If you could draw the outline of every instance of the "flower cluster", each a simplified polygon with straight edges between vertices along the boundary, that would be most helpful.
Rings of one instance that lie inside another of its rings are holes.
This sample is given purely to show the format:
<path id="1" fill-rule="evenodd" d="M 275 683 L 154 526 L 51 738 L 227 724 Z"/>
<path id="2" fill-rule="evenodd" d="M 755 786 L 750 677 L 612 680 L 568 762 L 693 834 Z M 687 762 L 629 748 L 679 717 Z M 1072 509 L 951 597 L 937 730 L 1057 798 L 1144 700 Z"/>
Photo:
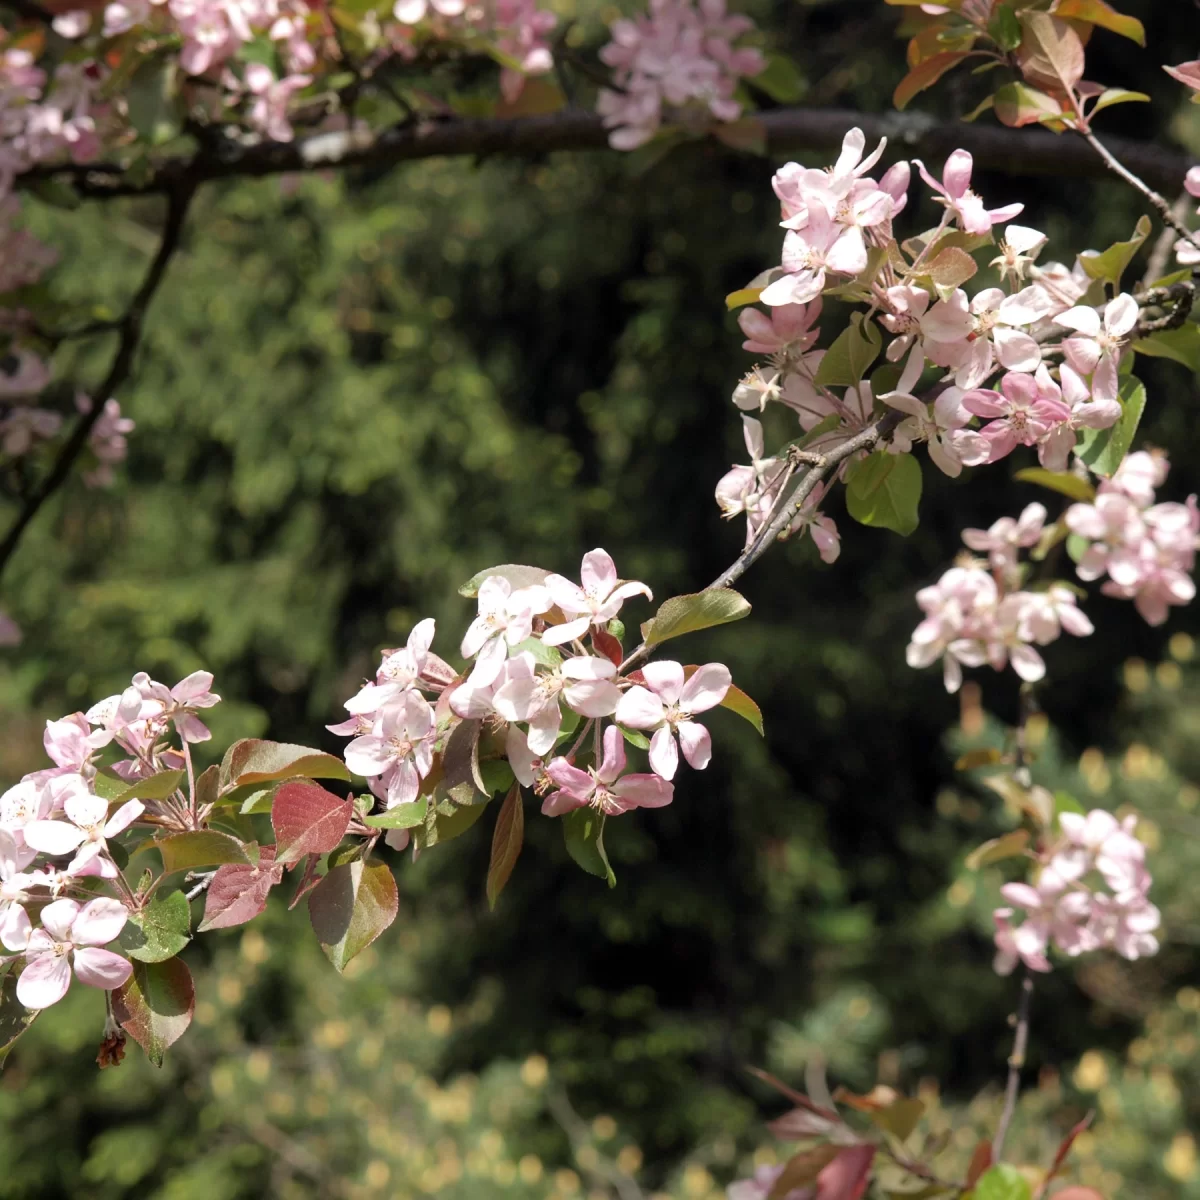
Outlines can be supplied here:
<path id="1" fill-rule="evenodd" d="M 622 675 L 620 642 L 611 630 L 626 599 L 652 596 L 645 583 L 620 580 L 613 559 L 601 548 L 584 555 L 579 582 L 534 568 L 498 569 L 506 573 L 486 574 L 477 587 L 477 613 L 461 640 L 460 653 L 472 665 L 461 674 L 430 650 L 436 626 L 431 618 L 417 623 L 403 649 L 385 651 L 375 678 L 345 703 L 349 718 L 328 728 L 353 739 L 345 748 L 345 761 L 389 810 L 413 803 L 436 784 L 435 755 L 445 755 L 459 725 L 472 722 L 517 781 L 544 796 L 542 812 L 555 817 L 587 805 L 611 817 L 638 807 L 658 807 L 671 802 L 680 752 L 692 768 L 704 769 L 712 756 L 708 730 L 694 718 L 723 701 L 732 683 L 728 669 L 719 663 L 689 669 L 674 661 L 655 661 Z M 626 740 L 647 746 L 652 773 L 627 773 Z M 388 831 L 388 844 L 398 849 L 410 844 L 408 827 Z"/>
<path id="2" fill-rule="evenodd" d="M 1155 954 L 1159 947 L 1154 932 L 1160 925 L 1160 912 L 1147 896 L 1152 882 L 1145 864 L 1145 846 L 1135 837 L 1136 817 L 1127 817 L 1122 823 L 1103 809 L 1085 814 L 1064 812 L 1058 816 L 1062 836 L 1040 859 L 1035 884 L 1009 883 L 1000 890 L 1010 906 L 995 910 L 996 971 L 1008 975 L 1019 961 L 1033 971 L 1046 972 L 1052 968 L 1046 953 L 1051 946 L 1070 956 L 1108 947 L 1130 960 Z M 1023 921 L 1013 924 L 1014 907 L 1023 911 Z"/>
<path id="3" fill-rule="evenodd" d="M 1021 590 L 1022 567 L 1018 560 L 1020 549 L 1036 545 L 1041 540 L 1047 513 L 1042 504 L 1030 504 L 1017 520 L 1002 518 L 987 530 L 967 529 L 962 536 L 969 549 L 989 555 L 986 562 L 969 556 L 945 573 L 937 584 L 919 590 L 917 600 L 926 617 L 914 632 L 907 650 L 907 661 L 913 668 L 925 668 L 941 658 L 947 691 L 956 692 L 962 683 L 962 668 L 989 665 L 999 672 L 1010 664 L 1021 679 L 1031 683 L 1045 677 L 1045 662 L 1036 648 L 1053 642 L 1064 632 L 1084 637 L 1094 630 L 1088 617 L 1078 608 L 1075 592 L 1067 585 L 1055 583 L 1042 590 Z"/>
<path id="4" fill-rule="evenodd" d="M 703 129 L 713 122 L 734 122 L 742 113 L 742 105 L 733 95 L 741 78 L 756 76 L 765 69 L 765 60 L 757 49 L 735 46 L 737 40 L 755 27 L 749 17 L 727 14 L 724 0 L 650 0 L 648 13 L 632 20 L 624 19 L 612 23 L 612 41 L 599 52 L 603 62 L 613 69 L 614 88 L 602 89 L 596 105 L 610 131 L 610 143 L 615 149 L 630 150 L 652 139 L 666 120 Z"/>
<path id="5" fill-rule="evenodd" d="M 104 948 L 119 937 L 130 914 L 146 897 L 135 897 L 118 868 L 110 842 L 139 822 L 188 829 L 205 814 L 185 811 L 182 792 L 157 800 L 125 799 L 110 813 L 111 801 L 97 790 L 103 785 L 135 782 L 189 764 L 187 747 L 210 736 L 195 712 L 220 701 L 211 691 L 212 675 L 197 671 L 170 689 L 139 672 L 125 691 L 100 702 L 87 711 L 47 722 L 43 745 L 55 766 L 28 774 L 0 797 L 0 942 L 23 967 L 17 981 L 16 997 L 27 1009 L 39 1010 L 57 1003 L 67 992 L 73 971 L 81 983 L 111 991 L 125 984 L 133 968 L 123 956 Z M 98 773 L 97 757 L 111 745 L 127 756 L 109 764 L 110 776 Z M 166 740 L 173 726 L 183 749 L 173 749 Z M 96 883 L 117 893 L 96 895 Z"/>
<path id="6" fill-rule="evenodd" d="M 1151 625 L 1163 624 L 1171 606 L 1185 605 L 1195 598 L 1195 583 L 1191 577 L 1200 536 L 1200 514 L 1194 494 L 1186 503 L 1154 503 L 1156 489 L 1164 483 L 1169 467 L 1164 454 L 1139 452 L 1128 455 L 1111 479 L 1101 481 L 1093 502 L 1073 504 L 1063 517 L 1070 532 L 1086 544 L 1077 557 L 1077 573 L 1082 580 L 1091 581 L 1108 576 L 1101 590 L 1108 595 L 1133 600 L 1139 613 Z"/>
<path id="7" fill-rule="evenodd" d="M 770 401 L 793 410 L 803 434 L 796 446 L 810 455 L 828 452 L 863 431 L 890 408 L 904 415 L 891 434 L 887 452 L 903 455 L 924 442 L 935 465 L 947 475 L 1002 459 L 1021 445 L 1034 448 L 1043 467 L 1064 471 L 1082 433 L 1110 428 L 1122 416 L 1118 382 L 1121 360 L 1138 320 L 1138 305 L 1130 294 L 1121 294 L 1099 309 L 1082 302 L 1092 282 L 1081 266 L 1035 265 L 1047 237 L 1029 227 L 1009 225 L 992 260 L 1005 286 L 984 288 L 972 296 L 960 285 L 975 275 L 978 266 L 962 246 L 993 242 L 996 230 L 1023 211 L 1020 203 L 989 209 L 971 186 L 973 158 L 961 149 L 949 156 L 939 181 L 918 161 L 914 165 L 945 211 L 938 227 L 901 244 L 893 234 L 893 221 L 906 207 L 912 167 L 899 161 L 876 180 L 870 173 L 883 155 L 886 141 L 867 154 L 864 136 L 857 128 L 846 135 L 838 162 L 824 170 L 788 163 L 772 178 L 785 232 L 780 265 L 761 274 L 746 289 L 769 309 L 746 309 L 739 316 L 747 350 L 768 357 L 741 380 L 732 397 L 742 411 L 762 411 Z M 791 473 L 782 455 L 768 455 L 757 418 L 744 423 L 752 464 L 733 468 L 718 484 L 716 500 L 726 515 L 746 514 L 750 543 L 782 495 Z M 891 335 L 883 354 L 893 370 L 847 385 L 848 364 L 841 354 L 833 371 L 817 344 L 822 295 L 830 291 L 871 305 L 874 314 L 846 332 L 868 364 L 878 353 L 883 333 Z M 791 529 L 811 528 L 827 562 L 836 556 L 836 528 L 818 512 L 821 494 L 812 494 Z M 937 374 L 923 391 L 918 386 L 931 370 Z"/>

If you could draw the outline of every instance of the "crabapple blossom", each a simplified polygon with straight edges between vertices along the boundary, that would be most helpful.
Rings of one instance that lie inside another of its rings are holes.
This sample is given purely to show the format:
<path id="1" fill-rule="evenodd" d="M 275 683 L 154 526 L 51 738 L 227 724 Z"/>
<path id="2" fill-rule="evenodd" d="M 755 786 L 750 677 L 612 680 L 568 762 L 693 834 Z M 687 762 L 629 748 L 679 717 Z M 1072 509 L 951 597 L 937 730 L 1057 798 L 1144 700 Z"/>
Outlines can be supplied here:
<path id="1" fill-rule="evenodd" d="M 345 703 L 345 709 L 353 715 L 372 714 L 410 688 L 416 685 L 429 658 L 436 627 L 434 619 L 425 618 L 413 626 L 404 648 L 386 653 L 376 673 L 376 682 L 365 684 L 357 694 Z"/>
<path id="2" fill-rule="evenodd" d="M 998 269 L 1003 283 L 1011 281 L 1016 285 L 1023 282 L 1030 267 L 1035 261 L 1049 239 L 1040 231 L 1024 226 L 1009 223 L 999 243 L 1000 254 L 989 263 Z"/>
<path id="3" fill-rule="evenodd" d="M 964 529 L 961 534 L 964 544 L 971 550 L 988 555 L 990 567 L 1006 578 L 1011 577 L 1018 563 L 1019 549 L 1034 547 L 1041 538 L 1048 513 L 1044 505 L 1036 502 L 1027 506 L 1017 518 L 1001 517 L 986 530 L 971 528 Z"/>
<path id="4" fill-rule="evenodd" d="M 880 399 L 890 406 L 908 414 L 908 418 L 897 427 L 889 448 L 896 452 L 908 452 L 915 441 L 926 441 L 931 461 L 949 477 L 957 477 L 965 464 L 974 464 L 985 460 L 990 449 L 977 433 L 964 429 L 973 416 L 963 405 L 962 389 L 952 387 L 944 389 L 932 404 L 926 403 L 910 393 L 897 391 L 881 395 Z"/>
<path id="5" fill-rule="evenodd" d="M 636 729 L 653 730 L 649 753 L 652 769 L 665 780 L 672 780 L 676 772 L 680 746 L 687 762 L 695 769 L 705 769 L 711 757 L 711 740 L 707 729 L 690 718 L 721 704 L 731 684 L 730 672 L 724 664 L 712 663 L 697 668 L 690 678 L 686 678 L 684 669 L 677 661 L 660 661 L 647 664 L 641 671 L 646 686 L 636 684 L 622 695 L 616 710 L 616 723 Z"/>
<path id="6" fill-rule="evenodd" d="M 26 964 L 17 982 L 16 995 L 21 1004 L 32 1010 L 46 1009 L 61 1000 L 69 988 L 72 970 L 81 983 L 110 991 L 124 984 L 132 973 L 131 964 L 118 954 L 101 948 L 118 937 L 128 918 L 127 909 L 117 899 L 98 897 L 82 905 L 72 898 L 58 899 L 45 906 L 40 913 L 41 928 L 33 929 L 24 948 Z"/>
<path id="7" fill-rule="evenodd" d="M 107 802 L 89 792 L 81 790 L 68 795 L 63 802 L 64 820 L 51 819 L 35 820 L 26 825 L 23 831 L 26 844 L 39 852 L 55 857 L 73 853 L 74 857 L 67 868 L 68 874 L 98 873 L 104 878 L 115 878 L 117 869 L 108 854 L 107 839 L 114 837 L 125 829 L 144 812 L 144 805 L 137 799 L 130 799 L 109 817 Z"/>
<path id="8" fill-rule="evenodd" d="M 475 687 L 483 686 L 494 679 L 508 655 L 508 650 L 531 637 L 534 616 L 545 613 L 552 605 L 548 589 L 537 585 L 514 590 L 510 582 L 501 576 L 489 576 L 478 588 L 478 615 L 468 628 L 459 648 L 464 658 L 477 658 L 469 680 Z"/>
<path id="9" fill-rule="evenodd" d="M 55 436 L 61 427 L 62 419 L 58 413 L 43 409 L 25 406 L 13 406 L 0 419 L 0 449 L 10 457 L 20 457 L 29 453 L 38 440 L 47 440 Z"/>
<path id="10" fill-rule="evenodd" d="M 643 582 L 619 580 L 613 560 L 604 549 L 597 548 L 584 555 L 581 566 L 581 586 L 557 574 L 549 574 L 544 582 L 552 602 L 568 619 L 565 623 L 548 627 L 541 637 L 544 644 L 554 646 L 580 638 L 592 627 L 602 628 L 616 617 L 624 601 L 636 595 L 653 598 L 651 591 Z"/>
<path id="11" fill-rule="evenodd" d="M 815 327 L 822 310 L 822 303 L 819 297 L 810 304 L 780 305 L 772 308 L 767 315 L 752 307 L 747 307 L 739 314 L 738 323 L 747 340 L 743 342 L 743 348 L 751 352 L 771 355 L 783 360 L 799 360 L 816 344 L 820 331 Z"/>
<path id="12" fill-rule="evenodd" d="M 1053 461 L 1057 446 L 1051 440 L 1061 427 L 1071 419 L 1072 411 L 1061 398 L 1040 387 L 1033 376 L 1010 371 L 1002 377 L 999 392 L 989 389 L 977 389 L 966 392 L 962 398 L 963 406 L 974 415 L 990 419 L 979 434 L 988 445 L 988 462 L 995 462 L 1011 453 L 1019 445 L 1038 446 L 1039 459 L 1045 465 L 1048 458 Z"/>
<path id="13" fill-rule="evenodd" d="M 616 726 L 610 725 L 605 731 L 603 739 L 603 759 L 598 767 L 592 766 L 587 772 L 581 771 L 564 758 L 555 758 L 545 767 L 545 773 L 558 789 L 547 796 L 542 806 L 543 815 L 558 816 L 581 807 L 589 806 L 608 816 L 615 816 L 639 807 L 662 807 L 673 800 L 673 786 L 657 774 L 634 774 L 622 776 L 626 766 L 623 734 Z"/>
<path id="14" fill-rule="evenodd" d="M 1124 341 L 1137 324 L 1139 312 L 1137 301 L 1129 293 L 1123 293 L 1106 304 L 1102 315 L 1089 306 L 1076 306 L 1054 317 L 1055 324 L 1078 332 L 1063 342 L 1063 349 L 1069 364 L 1082 375 L 1092 377 L 1092 393 L 1097 401 L 1116 401 L 1119 391 L 1119 365 Z"/>
<path id="15" fill-rule="evenodd" d="M 111 742 L 112 734 L 103 730 L 92 730 L 83 713 L 76 713 L 59 720 L 48 721 L 43 739 L 46 752 L 58 766 L 72 772 L 84 773 L 92 769 L 92 761 L 97 752 Z"/>
<path id="16" fill-rule="evenodd" d="M 434 739 L 436 735 L 433 709 L 419 693 L 410 690 L 382 705 L 373 723 L 371 733 L 358 736 L 346 746 L 343 755 L 347 766 L 356 774 L 372 780 L 378 778 L 388 808 L 413 801 L 418 795 L 420 784 L 432 767 Z"/>
<path id="17" fill-rule="evenodd" d="M 497 713 L 509 722 L 528 722 L 527 746 L 530 752 L 544 757 L 553 747 L 562 726 L 561 697 L 575 713 L 590 718 L 609 716 L 616 710 L 621 694 L 613 680 L 618 669 L 609 659 L 595 656 L 579 656 L 567 659 L 546 673 L 509 679 L 493 696 L 492 703 Z"/>
<path id="18" fill-rule="evenodd" d="M 780 383 L 780 373 L 772 369 L 765 369 L 757 365 L 741 379 L 732 396 L 733 403 L 744 411 L 763 411 L 769 401 L 782 399 Z"/>
<path id="19" fill-rule="evenodd" d="M 29 890 L 34 880 L 23 872 L 36 856 L 36 852 L 18 844 L 12 834 L 0 826 L 0 942 L 7 950 L 18 951 L 27 946 L 32 924 L 24 907 L 30 896 Z"/>
<path id="20" fill-rule="evenodd" d="M 596 106 L 610 132 L 609 143 L 616 149 L 631 150 L 653 138 L 665 120 L 687 124 L 735 121 L 743 109 L 734 95 L 739 79 L 759 74 L 767 64 L 757 49 L 735 47 L 735 41 L 755 27 L 748 17 L 726 14 L 724 0 L 650 0 L 649 12 L 636 18 L 616 20 L 611 27 L 612 40 L 600 51 L 600 59 L 613 70 L 613 81 L 621 90 L 601 89 Z"/>
<path id="21" fill-rule="evenodd" d="M 936 198 L 947 208 L 947 213 L 955 219 L 964 232 L 977 235 L 989 233 L 994 226 L 1010 221 L 1023 211 L 1025 205 L 1017 203 L 986 211 L 982 198 L 970 188 L 974 157 L 967 151 L 959 148 L 953 152 L 946 161 L 941 182 L 933 178 L 920 160 L 913 160 L 926 184 L 936 193 Z"/>

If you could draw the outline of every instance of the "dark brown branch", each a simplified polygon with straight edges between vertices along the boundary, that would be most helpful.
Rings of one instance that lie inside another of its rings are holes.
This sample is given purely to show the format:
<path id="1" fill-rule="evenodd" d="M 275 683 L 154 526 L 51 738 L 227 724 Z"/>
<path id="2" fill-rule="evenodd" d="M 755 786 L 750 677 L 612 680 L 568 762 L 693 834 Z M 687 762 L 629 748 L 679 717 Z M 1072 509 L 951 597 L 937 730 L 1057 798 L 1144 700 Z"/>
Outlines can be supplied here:
<path id="1" fill-rule="evenodd" d="M 105 403 L 129 377 L 141 338 L 144 316 L 164 277 L 168 264 L 177 250 L 194 190 L 193 185 L 179 184 L 167 194 L 167 211 L 159 247 L 142 283 L 116 327 L 119 335 L 117 347 L 107 374 L 92 395 L 92 408 L 80 417 L 45 478 L 25 499 L 21 509 L 0 545 L 0 573 L 15 551 L 25 531 L 42 507 L 67 480 L 74 465 L 85 449 L 92 431 L 103 412 Z"/>
<path id="2" fill-rule="evenodd" d="M 40 23 L 49 26 L 53 20 L 53 14 L 34 0 L 4 0 L 2 7 L 9 9 L 23 19 Z"/>
<path id="3" fill-rule="evenodd" d="M 164 156 L 133 172 L 118 162 L 36 168 L 17 179 L 20 188 L 51 176 L 71 181 L 83 196 L 95 198 L 165 192 L 214 180 L 360 166 L 381 167 L 432 157 L 530 156 L 554 152 L 602 150 L 608 137 L 597 114 L 568 109 L 554 114 L 508 119 L 428 118 L 376 133 L 350 131 L 313 135 L 288 143 L 265 142 L 246 146 L 230 143 L 204 147 L 192 155 Z M 1107 169 L 1081 140 L 1044 132 L 938 121 L 920 113 L 865 114 L 849 110 L 785 108 L 759 114 L 773 156 L 802 150 L 833 152 L 851 127 L 861 127 L 869 141 L 888 136 L 897 155 L 942 158 L 958 147 L 970 150 L 981 167 L 1015 175 L 1103 176 Z M 1166 191 L 1178 191 L 1191 161 L 1187 155 L 1170 147 L 1112 138 L 1110 148 L 1145 181 Z"/>
<path id="4" fill-rule="evenodd" d="M 992 1162 L 1002 1162 L 1005 1141 L 1016 1107 L 1020 1086 L 1020 1075 L 1025 1063 L 1028 1044 L 1030 1012 L 1033 989 L 1033 978 L 1027 967 L 1022 977 L 1020 997 L 1015 1020 L 1015 1032 L 1013 1050 L 1008 1061 L 1008 1074 L 1004 1106 L 992 1145 Z"/>

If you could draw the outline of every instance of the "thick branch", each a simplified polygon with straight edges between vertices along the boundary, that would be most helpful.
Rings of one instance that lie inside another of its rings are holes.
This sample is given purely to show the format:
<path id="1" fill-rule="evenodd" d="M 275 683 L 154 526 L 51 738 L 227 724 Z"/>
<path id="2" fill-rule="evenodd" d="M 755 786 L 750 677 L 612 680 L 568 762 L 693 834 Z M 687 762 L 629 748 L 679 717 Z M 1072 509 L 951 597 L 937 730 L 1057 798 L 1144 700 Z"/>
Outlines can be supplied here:
<path id="1" fill-rule="evenodd" d="M 92 431 L 103 412 L 105 403 L 129 377 L 141 338 L 144 316 L 164 277 L 168 264 L 178 248 L 187 213 L 194 191 L 193 185 L 179 184 L 168 193 L 167 213 L 158 250 L 140 287 L 117 325 L 118 344 L 107 374 L 93 394 L 91 409 L 80 417 L 45 478 L 25 499 L 21 509 L 0 545 L 0 573 L 15 551 L 25 530 L 46 502 L 67 480 L 76 462 L 85 449 Z"/>
<path id="2" fill-rule="evenodd" d="M 214 180 L 359 166 L 382 167 L 431 157 L 540 155 L 551 152 L 601 150 L 607 146 L 607 135 L 597 114 L 569 109 L 552 114 L 510 119 L 457 118 L 423 119 L 376 133 L 353 131 L 319 134 L 289 143 L 221 144 L 188 155 L 164 156 L 133 171 L 116 162 L 36 168 L 17 179 L 18 188 L 52 176 L 71 180 L 83 195 L 95 198 L 165 192 Z M 958 147 L 970 150 L 979 166 L 1015 175 L 1103 176 L 1106 168 L 1081 141 L 1043 132 L 939 121 L 919 113 L 864 114 L 850 110 L 785 108 L 759 114 L 771 154 L 835 150 L 848 130 L 860 126 L 869 140 L 889 137 L 898 155 L 942 158 Z M 1172 192 L 1178 191 L 1191 160 L 1177 149 L 1115 138 L 1109 144 L 1121 160 L 1150 184 Z"/>

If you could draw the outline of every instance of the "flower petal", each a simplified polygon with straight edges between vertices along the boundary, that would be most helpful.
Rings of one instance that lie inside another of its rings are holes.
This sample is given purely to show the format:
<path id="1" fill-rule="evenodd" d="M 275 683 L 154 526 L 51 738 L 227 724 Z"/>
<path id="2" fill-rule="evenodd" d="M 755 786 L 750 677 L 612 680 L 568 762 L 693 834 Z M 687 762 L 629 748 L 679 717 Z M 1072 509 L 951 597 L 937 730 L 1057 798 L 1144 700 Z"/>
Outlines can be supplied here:
<path id="1" fill-rule="evenodd" d="M 73 920 L 70 929 L 70 940 L 75 943 L 90 946 L 103 946 L 114 940 L 125 926 L 128 916 L 125 906 L 115 899 L 108 897 L 97 897 L 83 906 Z"/>
<path id="2" fill-rule="evenodd" d="M 707 767 L 711 758 L 711 740 L 709 732 L 703 725 L 695 722 L 680 722 L 677 727 L 680 744 L 685 759 L 693 769 L 701 770 Z"/>
<path id="3" fill-rule="evenodd" d="M 129 978 L 132 973 L 132 966 L 128 960 L 111 951 L 89 947 L 75 950 L 73 957 L 76 977 L 84 984 L 110 991 L 123 985 Z"/>
<path id="4" fill-rule="evenodd" d="M 678 765 L 678 749 L 673 732 L 668 726 L 664 725 L 657 730 L 652 738 L 649 753 L 650 764 L 656 774 L 665 780 L 672 780 Z"/>
<path id="5" fill-rule="evenodd" d="M 52 953 L 39 955 L 28 962 L 17 982 L 16 993 L 18 1001 L 27 1008 L 35 1011 L 50 1007 L 63 998 L 69 987 L 71 972 L 67 957 Z"/>
<path id="6" fill-rule="evenodd" d="M 661 725 L 664 717 L 664 708 L 662 700 L 658 695 L 639 685 L 635 685 L 623 694 L 617 706 L 615 717 L 618 724 L 637 729 L 653 729 Z"/>
<path id="7" fill-rule="evenodd" d="M 680 709 L 690 713 L 697 713 L 705 711 L 720 704 L 724 698 L 732 682 L 730 670 L 723 664 L 717 663 L 709 663 L 699 668 L 688 680 L 683 689 L 679 701 Z"/>
<path id="8" fill-rule="evenodd" d="M 51 856 L 65 855 L 77 849 L 87 836 L 85 832 L 74 825 L 61 821 L 40 820 L 31 822 L 24 827 L 23 832 L 26 844 L 34 849 Z"/>

